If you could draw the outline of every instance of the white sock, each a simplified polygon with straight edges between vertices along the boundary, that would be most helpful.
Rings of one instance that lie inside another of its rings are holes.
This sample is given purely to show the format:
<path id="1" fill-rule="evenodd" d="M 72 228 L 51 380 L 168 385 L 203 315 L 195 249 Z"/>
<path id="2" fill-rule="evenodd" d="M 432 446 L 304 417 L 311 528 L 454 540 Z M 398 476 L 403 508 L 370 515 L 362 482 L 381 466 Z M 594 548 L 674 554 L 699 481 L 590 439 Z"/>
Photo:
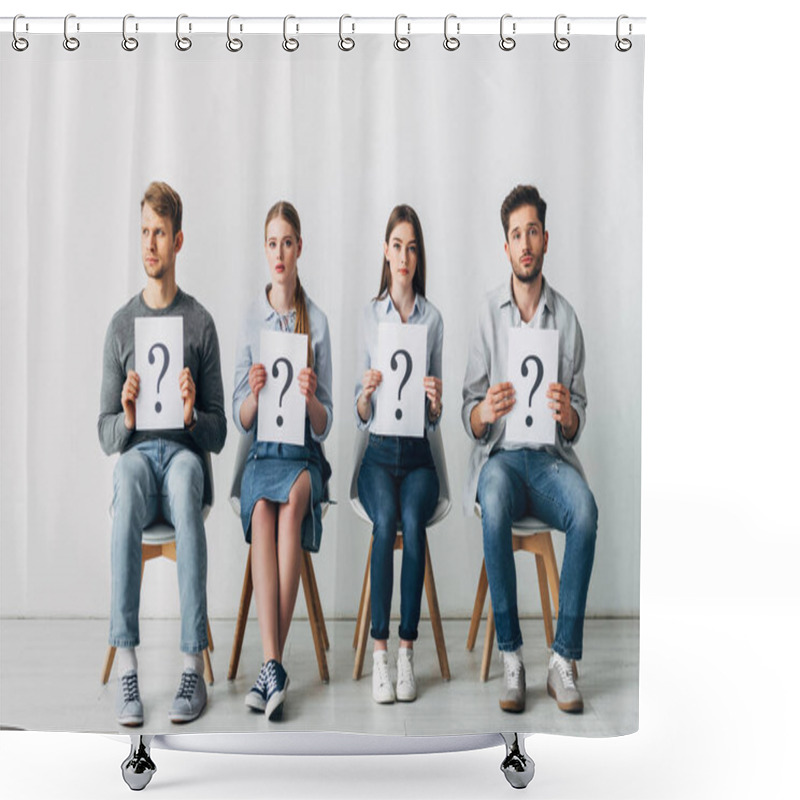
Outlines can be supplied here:
<path id="1" fill-rule="evenodd" d="M 204 662 L 202 653 L 183 653 L 184 661 L 184 670 L 191 669 L 200 675 L 203 675 L 204 671 Z"/>
<path id="2" fill-rule="evenodd" d="M 502 651 L 502 655 L 505 663 L 507 663 L 511 666 L 518 664 L 522 665 L 523 661 L 522 656 L 522 649 L 521 647 L 514 651 Z"/>
<path id="3" fill-rule="evenodd" d="M 398 650 L 398 658 L 402 658 L 405 657 L 411 659 L 413 658 L 413 648 L 411 647 L 401 645 Z"/>
<path id="4" fill-rule="evenodd" d="M 133 671 L 138 672 L 138 663 L 135 648 L 117 648 L 116 656 L 118 677 L 120 677 L 128 672 Z"/>

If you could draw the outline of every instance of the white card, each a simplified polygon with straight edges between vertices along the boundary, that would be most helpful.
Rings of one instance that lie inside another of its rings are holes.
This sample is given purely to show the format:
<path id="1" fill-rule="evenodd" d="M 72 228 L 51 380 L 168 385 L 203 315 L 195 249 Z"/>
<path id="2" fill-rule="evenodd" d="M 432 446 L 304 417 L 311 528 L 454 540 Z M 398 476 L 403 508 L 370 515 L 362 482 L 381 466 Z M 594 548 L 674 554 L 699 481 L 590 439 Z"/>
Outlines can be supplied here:
<path id="1" fill-rule="evenodd" d="M 529 444 L 555 444 L 555 422 L 552 409 L 548 408 L 549 400 L 546 396 L 550 383 L 558 381 L 558 360 L 559 352 L 558 331 L 526 328 L 513 328 L 509 330 L 508 349 L 508 380 L 514 384 L 516 401 L 512 410 L 507 416 L 505 434 L 509 442 Z"/>
<path id="2" fill-rule="evenodd" d="M 423 382 L 427 365 L 427 325 L 387 324 L 378 326 L 377 358 L 373 368 L 380 370 L 382 374 L 382 381 L 375 393 L 375 416 L 370 428 L 372 432 L 383 435 L 424 437 L 425 391 Z"/>
<path id="3" fill-rule="evenodd" d="M 136 430 L 146 430 L 179 429 L 184 427 L 183 401 L 180 394 L 179 377 L 184 365 L 183 338 L 183 316 L 178 316 L 164 317 L 137 317 L 134 322 L 135 370 L 139 377 L 139 393 L 136 400 Z"/>
<path id="4" fill-rule="evenodd" d="M 257 437 L 259 441 L 269 441 L 303 445 L 305 440 L 306 401 L 300 391 L 297 380 L 300 370 L 307 366 L 307 335 L 267 330 L 261 330 L 260 361 L 267 370 L 267 381 L 258 398 L 258 420 Z"/>

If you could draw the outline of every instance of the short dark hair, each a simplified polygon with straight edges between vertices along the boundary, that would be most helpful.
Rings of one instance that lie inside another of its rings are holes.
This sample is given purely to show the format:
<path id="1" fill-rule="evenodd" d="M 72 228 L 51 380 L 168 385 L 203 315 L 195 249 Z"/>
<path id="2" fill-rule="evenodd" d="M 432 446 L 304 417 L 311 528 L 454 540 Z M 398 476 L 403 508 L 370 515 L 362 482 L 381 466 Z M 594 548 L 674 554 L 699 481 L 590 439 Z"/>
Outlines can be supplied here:
<path id="1" fill-rule="evenodd" d="M 181 231 L 182 221 L 182 202 L 178 193 L 165 182 L 154 181 L 149 184 L 141 201 L 140 208 L 143 208 L 145 204 L 149 205 L 158 216 L 172 220 L 172 234 L 174 238 Z"/>
<path id="2" fill-rule="evenodd" d="M 528 205 L 535 207 L 543 230 L 545 229 L 545 219 L 547 204 L 541 196 L 537 188 L 531 185 L 517 185 L 505 198 L 501 206 L 501 219 L 506 239 L 508 241 L 509 223 L 510 215 L 520 207 Z"/>

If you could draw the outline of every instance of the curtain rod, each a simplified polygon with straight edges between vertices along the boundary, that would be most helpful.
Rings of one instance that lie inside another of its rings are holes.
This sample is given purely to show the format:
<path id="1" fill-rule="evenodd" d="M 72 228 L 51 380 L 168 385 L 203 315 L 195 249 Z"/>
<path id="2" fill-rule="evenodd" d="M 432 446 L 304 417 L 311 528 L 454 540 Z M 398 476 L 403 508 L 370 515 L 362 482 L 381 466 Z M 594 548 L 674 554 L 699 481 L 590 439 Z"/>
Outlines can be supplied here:
<path id="1" fill-rule="evenodd" d="M 239 34 L 285 34 L 287 25 L 289 34 L 341 34 L 348 36 L 363 34 L 385 34 L 405 36 L 419 34 L 444 34 L 445 17 L 365 17 L 345 15 L 341 19 L 337 17 L 232 17 L 230 31 Z M 503 15 L 503 36 L 548 33 L 552 34 L 558 25 L 558 36 L 577 34 L 630 36 L 644 33 L 646 19 L 642 17 L 603 18 L 599 17 L 571 17 L 565 14 L 555 17 L 518 17 Z M 447 24 L 448 36 L 483 34 L 500 34 L 501 17 L 459 17 L 449 14 Z M 123 17 L 83 17 L 70 14 L 66 23 L 70 35 L 77 33 L 122 33 Z M 16 35 L 65 33 L 65 17 L 41 17 L 18 15 L 16 25 Z M 228 18 L 181 15 L 180 24 L 182 34 L 225 34 L 228 30 Z M 176 17 L 138 17 L 129 14 L 126 24 L 126 33 L 176 33 Z M 0 21 L 0 31 L 10 33 L 14 30 L 14 17 L 2 17 Z"/>

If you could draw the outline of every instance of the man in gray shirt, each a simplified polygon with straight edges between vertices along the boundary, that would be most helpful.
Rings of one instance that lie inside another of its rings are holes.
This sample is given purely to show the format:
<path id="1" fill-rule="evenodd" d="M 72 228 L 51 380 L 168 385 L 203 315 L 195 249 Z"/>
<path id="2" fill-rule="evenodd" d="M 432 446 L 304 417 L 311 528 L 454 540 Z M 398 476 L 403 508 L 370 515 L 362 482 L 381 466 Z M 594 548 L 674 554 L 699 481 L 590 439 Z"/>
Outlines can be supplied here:
<path id="1" fill-rule="evenodd" d="M 184 668 L 169 716 L 174 723 L 194 720 L 207 704 L 202 653 L 207 648 L 206 585 L 207 558 L 202 506 L 211 499 L 211 479 L 204 462 L 204 453 L 221 451 L 227 434 L 218 340 L 212 317 L 198 302 L 178 288 L 175 275 L 175 259 L 183 244 L 181 198 L 167 183 L 154 182 L 149 185 L 141 202 L 141 243 L 143 263 L 147 277 L 146 287 L 115 314 L 107 330 L 103 355 L 103 373 L 98 433 L 105 454 L 121 453 L 114 470 L 112 543 L 112 593 L 109 644 L 117 648 L 118 685 L 116 711 L 118 724 L 131 726 L 143 724 L 143 709 L 139 691 L 136 649 L 139 643 L 139 604 L 142 561 L 142 531 L 161 519 L 174 527 L 181 613 L 181 650 L 184 655 Z M 135 371 L 134 327 L 136 317 L 178 317 L 183 317 L 183 368 L 178 379 L 183 405 L 183 428 L 172 430 L 143 431 L 136 428 L 136 400 L 141 380 Z"/>
<path id="2" fill-rule="evenodd" d="M 500 704 L 504 711 L 521 712 L 525 706 L 525 677 L 517 603 L 515 563 L 512 548 L 511 522 L 532 515 L 567 534 L 561 573 L 557 631 L 548 668 L 547 689 L 562 711 L 582 712 L 583 700 L 577 686 L 574 661 L 581 659 L 585 605 L 594 557 L 598 510 L 574 449 L 585 424 L 586 394 L 583 373 L 585 354 L 582 332 L 572 306 L 543 279 L 542 268 L 549 237 L 545 227 L 546 204 L 534 186 L 518 186 L 503 200 L 501 218 L 506 238 L 505 251 L 512 268 L 511 280 L 487 295 L 471 338 L 463 388 L 462 421 L 473 443 L 464 498 L 464 513 L 472 514 L 476 498 L 481 510 L 485 562 L 496 626 L 498 646 L 504 658 L 505 682 Z M 514 388 L 507 375 L 509 328 L 526 327 L 558 330 L 559 349 L 558 382 L 550 384 L 546 393 L 558 427 L 554 446 L 525 446 L 505 440 L 505 417 L 515 405 Z"/>

